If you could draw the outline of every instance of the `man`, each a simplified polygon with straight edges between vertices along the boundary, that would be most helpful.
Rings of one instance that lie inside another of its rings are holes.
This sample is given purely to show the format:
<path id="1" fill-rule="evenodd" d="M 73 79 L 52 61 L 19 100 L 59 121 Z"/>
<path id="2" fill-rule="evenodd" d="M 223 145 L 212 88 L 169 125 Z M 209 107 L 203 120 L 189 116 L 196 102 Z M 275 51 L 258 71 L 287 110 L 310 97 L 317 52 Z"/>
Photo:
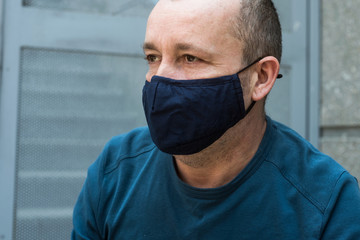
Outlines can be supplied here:
<path id="1" fill-rule="evenodd" d="M 148 126 L 114 138 L 109 142 L 98 159 L 89 169 L 88 176 L 74 210 L 74 228 L 71 239 L 360 239 L 360 194 L 356 179 L 334 161 L 318 151 L 293 131 L 265 116 L 264 108 L 265 100 L 278 76 L 281 56 L 281 30 L 274 4 L 269 0 L 160 0 L 149 17 L 144 46 L 144 51 L 149 67 L 143 92 L 143 100 Z"/>

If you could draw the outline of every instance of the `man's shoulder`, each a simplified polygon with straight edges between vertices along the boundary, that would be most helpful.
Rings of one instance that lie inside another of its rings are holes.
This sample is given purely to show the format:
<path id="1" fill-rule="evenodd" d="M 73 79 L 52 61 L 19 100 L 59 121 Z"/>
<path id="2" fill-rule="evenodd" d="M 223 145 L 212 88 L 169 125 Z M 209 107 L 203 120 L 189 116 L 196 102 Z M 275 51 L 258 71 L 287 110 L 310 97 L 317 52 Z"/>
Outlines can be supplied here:
<path id="1" fill-rule="evenodd" d="M 108 148 L 109 151 L 114 152 L 121 152 L 122 155 L 130 155 L 144 151 L 145 151 L 149 148 L 153 148 L 155 146 L 151 138 L 150 133 L 148 127 L 140 127 L 132 130 L 126 133 L 112 137 L 108 143 L 106 144 L 105 148 Z"/>
<path id="2" fill-rule="evenodd" d="M 271 154 L 271 160 L 278 165 L 283 167 L 289 171 L 293 169 L 294 171 L 299 167 L 304 167 L 309 170 L 309 174 L 310 173 L 317 168 L 315 167 L 321 167 L 325 170 L 327 169 L 331 172 L 337 175 L 341 175 L 346 170 L 339 164 L 333 159 L 329 156 L 323 153 L 315 147 L 308 141 L 292 129 L 276 121 L 272 121 L 272 126 L 275 131 L 273 148 Z"/>
<path id="3" fill-rule="evenodd" d="M 322 212 L 324 212 L 335 188 L 338 188 L 339 179 L 345 176 L 351 178 L 353 177 L 339 164 L 329 156 L 321 152 L 310 143 L 293 130 L 275 121 L 274 120 L 272 126 L 275 130 L 273 149 L 266 160 L 267 161 L 277 168 L 277 169 L 281 174 L 293 187 L 313 204 Z"/>
<path id="4" fill-rule="evenodd" d="M 155 146 L 152 140 L 149 132 L 148 127 L 140 127 L 134 129 L 129 132 L 113 137 L 105 146 L 100 156 L 103 166 L 103 170 L 105 174 L 112 171 L 115 167 L 116 169 L 122 161 L 127 160 L 135 159 L 143 155 L 148 153 L 153 150 Z"/>

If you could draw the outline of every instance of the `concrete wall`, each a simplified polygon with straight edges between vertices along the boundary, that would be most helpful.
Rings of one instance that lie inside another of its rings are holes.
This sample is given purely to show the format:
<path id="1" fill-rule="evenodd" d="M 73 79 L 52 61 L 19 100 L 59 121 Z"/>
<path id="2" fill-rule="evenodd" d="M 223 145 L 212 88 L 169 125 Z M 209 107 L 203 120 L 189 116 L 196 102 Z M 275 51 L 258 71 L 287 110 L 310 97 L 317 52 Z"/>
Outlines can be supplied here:
<path id="1" fill-rule="evenodd" d="M 359 25 L 360 21 L 360 13 L 359 15 L 360 4 L 360 0 L 348 0 L 344 1 L 332 0 L 322 0 L 322 58 L 321 105 L 321 150 L 335 159 L 360 180 L 360 29 Z"/>

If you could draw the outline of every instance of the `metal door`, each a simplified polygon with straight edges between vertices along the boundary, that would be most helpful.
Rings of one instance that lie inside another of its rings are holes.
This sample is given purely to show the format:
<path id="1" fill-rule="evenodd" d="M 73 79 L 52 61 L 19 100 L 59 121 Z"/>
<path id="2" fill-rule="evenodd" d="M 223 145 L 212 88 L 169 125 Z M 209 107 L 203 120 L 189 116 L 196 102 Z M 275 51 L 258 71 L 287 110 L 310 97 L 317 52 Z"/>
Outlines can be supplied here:
<path id="1" fill-rule="evenodd" d="M 126 0 L 120 1 L 86 0 L 6 0 L 4 7 L 4 52 L 3 79 L 1 87 L 0 112 L 0 189 L 1 195 L 0 214 L 0 239 L 69 239 L 72 226 L 72 210 L 86 175 L 86 169 L 96 158 L 106 142 L 113 136 L 145 124 L 144 116 L 141 104 L 141 89 L 145 80 L 146 64 L 143 58 L 142 49 L 147 17 L 155 2 L 148 0 Z"/>

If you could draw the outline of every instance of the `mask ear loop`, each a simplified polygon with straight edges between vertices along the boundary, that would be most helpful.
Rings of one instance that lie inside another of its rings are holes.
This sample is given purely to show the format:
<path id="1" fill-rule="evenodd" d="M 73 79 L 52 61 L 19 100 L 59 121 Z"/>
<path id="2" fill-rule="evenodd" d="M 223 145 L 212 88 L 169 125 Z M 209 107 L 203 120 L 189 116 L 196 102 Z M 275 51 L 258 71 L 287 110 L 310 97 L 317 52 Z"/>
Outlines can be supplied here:
<path id="1" fill-rule="evenodd" d="M 237 71 L 237 75 L 246 70 L 261 60 L 263 58 L 259 58 L 257 59 L 253 62 L 244 68 L 242 69 L 238 72 Z M 249 107 L 246 109 L 244 117 L 249 113 L 254 106 L 256 102 L 257 101 L 252 101 Z"/>
<path id="2" fill-rule="evenodd" d="M 236 73 L 238 74 L 244 71 L 249 68 L 253 65 L 260 61 L 260 60 L 264 58 L 262 57 L 261 57 L 257 59 L 253 62 L 244 68 L 242 69 L 238 72 Z M 283 77 L 283 76 L 282 74 L 278 74 L 277 77 L 279 79 Z"/>
<path id="3" fill-rule="evenodd" d="M 239 74 L 244 71 L 246 70 L 261 60 L 263 58 L 259 58 L 254 61 L 255 62 L 250 63 L 250 64 L 239 71 L 236 73 Z"/>
<path id="4" fill-rule="evenodd" d="M 250 105 L 245 112 L 245 116 L 249 113 L 254 106 L 256 102 L 257 101 L 252 101 Z"/>
<path id="5" fill-rule="evenodd" d="M 257 59 L 253 62 L 244 68 L 240 70 L 237 74 L 239 74 L 244 71 L 246 70 L 258 62 L 262 59 L 264 58 L 262 57 L 261 57 Z M 252 101 L 250 105 L 245 112 L 245 116 L 249 113 L 254 106 L 256 102 L 257 101 Z M 282 74 L 278 74 L 277 77 L 279 79 L 283 77 L 283 75 Z"/>

